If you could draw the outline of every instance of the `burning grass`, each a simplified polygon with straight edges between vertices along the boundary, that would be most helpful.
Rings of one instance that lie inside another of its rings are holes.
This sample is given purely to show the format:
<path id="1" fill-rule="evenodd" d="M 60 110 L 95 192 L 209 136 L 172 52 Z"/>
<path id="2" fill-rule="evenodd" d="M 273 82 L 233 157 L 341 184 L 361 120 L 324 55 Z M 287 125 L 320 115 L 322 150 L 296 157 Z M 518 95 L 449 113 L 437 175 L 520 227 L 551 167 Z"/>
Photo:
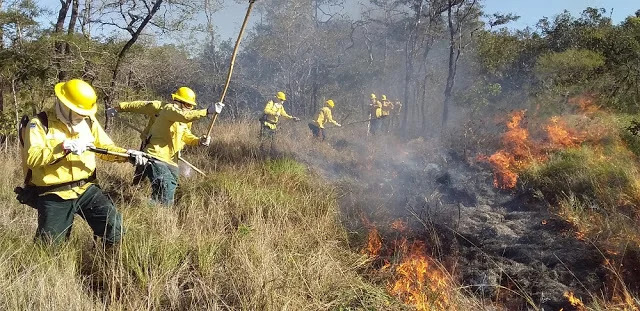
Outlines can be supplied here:
<path id="1" fill-rule="evenodd" d="M 589 241 L 602 249 L 603 262 L 624 262 L 629 252 L 634 253 L 640 246 L 640 209 L 640 168 L 637 155 L 640 140 L 622 129 L 629 117 L 612 115 L 598 110 L 590 97 L 572 99 L 572 103 L 579 108 L 579 113 L 573 115 L 555 116 L 542 123 L 544 131 L 531 136 L 526 127 L 522 126 L 522 112 L 513 113 L 506 125 L 507 129 L 502 139 L 502 148 L 489 157 L 480 157 L 489 162 L 493 170 L 495 186 L 504 189 L 514 189 L 520 179 L 523 188 L 535 189 L 544 196 L 555 213 L 573 225 L 577 239 Z M 606 299 L 596 295 L 590 299 L 596 304 L 607 306 L 619 301 L 628 301 L 622 309 L 636 310 L 638 305 L 631 299 L 621 299 L 616 297 L 631 297 L 626 285 L 638 282 L 638 277 L 629 277 L 628 269 L 621 264 L 611 268 L 612 274 L 622 276 L 613 279 L 608 286 L 610 296 Z M 570 292 L 565 295 L 575 310 L 591 310 Z"/>

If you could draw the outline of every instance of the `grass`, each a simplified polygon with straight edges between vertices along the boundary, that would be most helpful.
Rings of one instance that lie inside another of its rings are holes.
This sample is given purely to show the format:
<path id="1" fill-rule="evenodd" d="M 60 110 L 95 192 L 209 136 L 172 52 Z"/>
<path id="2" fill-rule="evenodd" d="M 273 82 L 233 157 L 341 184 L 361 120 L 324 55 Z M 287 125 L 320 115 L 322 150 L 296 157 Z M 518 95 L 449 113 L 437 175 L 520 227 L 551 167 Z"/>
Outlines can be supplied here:
<path id="1" fill-rule="evenodd" d="M 285 156 L 268 159 L 258 158 L 253 131 L 243 132 L 243 125 L 221 125 L 218 132 L 225 133 L 233 126 L 234 136 L 219 135 L 211 148 L 187 153 L 185 157 L 210 173 L 207 177 L 193 175 L 188 178 L 181 178 L 177 205 L 169 210 L 148 204 L 149 186 L 130 186 L 132 169 L 129 165 L 100 162 L 99 166 L 100 182 L 123 214 L 127 231 L 120 250 L 106 253 L 94 245 L 88 226 L 77 217 L 70 241 L 60 248 L 50 250 L 32 243 L 36 222 L 36 212 L 14 200 L 11 188 L 21 182 L 20 162 L 15 149 L 8 150 L 0 167 L 12 179 L 0 184 L 0 197 L 4 207 L 0 211 L 0 287 L 0 310 L 46 309 L 51 310 L 192 310 L 215 309 L 264 310 L 390 310 L 402 308 L 400 303 L 388 295 L 384 287 L 371 283 L 357 272 L 367 263 L 357 251 L 352 251 L 346 233 L 339 220 L 336 193 L 332 187 L 297 161 Z M 113 134 L 114 140 L 128 146 L 137 144 L 128 131 Z"/>

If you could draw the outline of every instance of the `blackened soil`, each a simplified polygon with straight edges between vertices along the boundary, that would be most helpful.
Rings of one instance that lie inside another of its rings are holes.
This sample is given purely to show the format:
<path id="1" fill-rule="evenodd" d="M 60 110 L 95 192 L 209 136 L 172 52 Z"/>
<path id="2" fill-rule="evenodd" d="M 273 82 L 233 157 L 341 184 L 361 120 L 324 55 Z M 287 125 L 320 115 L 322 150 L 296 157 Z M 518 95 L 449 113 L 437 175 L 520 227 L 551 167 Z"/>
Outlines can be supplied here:
<path id="1" fill-rule="evenodd" d="M 474 161 L 457 157 L 428 147 L 428 143 L 421 141 L 399 143 L 391 140 L 381 147 L 379 141 L 365 140 L 354 142 L 340 141 L 336 148 L 359 151 L 361 162 L 356 161 L 348 167 L 335 162 L 329 172 L 325 165 L 316 170 L 330 178 L 340 180 L 343 192 L 341 207 L 343 222 L 353 234 L 354 248 L 360 248 L 365 244 L 367 228 L 375 225 L 383 237 L 383 243 L 389 244 L 401 234 L 424 240 L 430 247 L 430 255 L 455 268 L 454 273 L 471 294 L 498 302 L 509 310 L 528 310 L 537 308 L 544 310 L 573 310 L 563 294 L 570 291 L 585 301 L 589 300 L 589 293 L 606 293 L 606 269 L 602 266 L 604 258 L 594 246 L 578 238 L 571 225 L 550 213 L 545 202 L 525 190 L 504 191 L 495 189 L 491 172 Z M 410 225 L 410 233 L 397 231 L 390 226 L 398 218 Z"/>

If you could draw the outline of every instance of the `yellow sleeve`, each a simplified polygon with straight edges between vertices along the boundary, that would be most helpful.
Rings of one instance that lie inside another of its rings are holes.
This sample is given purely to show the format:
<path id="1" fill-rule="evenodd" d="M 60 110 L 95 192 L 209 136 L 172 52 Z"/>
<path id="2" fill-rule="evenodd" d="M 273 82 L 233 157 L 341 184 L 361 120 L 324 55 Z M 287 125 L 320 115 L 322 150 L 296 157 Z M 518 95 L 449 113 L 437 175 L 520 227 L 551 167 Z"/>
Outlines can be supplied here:
<path id="1" fill-rule="evenodd" d="M 24 152 L 27 152 L 24 156 L 26 166 L 31 169 L 48 165 L 57 160 L 66 156 L 66 154 L 62 146 L 62 141 L 51 139 L 47 139 L 46 134 L 40 122 L 37 118 L 33 118 L 27 126 L 24 138 Z"/>
<path id="2" fill-rule="evenodd" d="M 207 116 L 207 109 L 191 110 L 186 110 L 180 109 L 174 105 L 169 104 L 162 107 L 161 112 L 165 118 L 172 122 L 179 122 L 188 123 L 202 118 Z"/>
<path id="3" fill-rule="evenodd" d="M 337 122 L 332 118 L 332 114 L 331 110 L 327 108 L 325 111 L 325 117 L 327 121 L 335 125 L 339 123 Z"/>
<path id="4" fill-rule="evenodd" d="M 274 105 L 273 101 L 269 101 L 266 105 L 264 109 L 264 114 L 271 115 L 276 115 L 277 113 L 277 109 L 274 108 Z"/>
<path id="5" fill-rule="evenodd" d="M 192 146 L 199 145 L 200 142 L 200 138 L 194 135 L 191 131 L 191 127 L 190 124 L 184 132 L 182 139 L 183 140 L 185 144 Z"/>
<path id="6" fill-rule="evenodd" d="M 134 101 L 132 102 L 120 102 L 117 107 L 119 112 L 130 112 L 148 115 L 155 115 L 159 112 L 162 107 L 162 102 L 158 101 Z"/>
<path id="7" fill-rule="evenodd" d="M 293 117 L 286 112 L 284 107 L 283 105 L 280 109 L 281 115 L 283 117 L 289 119 L 293 119 Z"/>
<path id="8" fill-rule="evenodd" d="M 101 148 L 116 152 L 124 153 L 128 150 L 120 147 L 117 147 L 101 126 L 96 119 L 92 119 L 92 133 L 95 139 L 94 144 L 97 148 Z M 127 158 L 110 155 L 100 154 L 96 154 L 97 157 L 103 160 L 113 162 L 125 162 L 128 160 Z"/>

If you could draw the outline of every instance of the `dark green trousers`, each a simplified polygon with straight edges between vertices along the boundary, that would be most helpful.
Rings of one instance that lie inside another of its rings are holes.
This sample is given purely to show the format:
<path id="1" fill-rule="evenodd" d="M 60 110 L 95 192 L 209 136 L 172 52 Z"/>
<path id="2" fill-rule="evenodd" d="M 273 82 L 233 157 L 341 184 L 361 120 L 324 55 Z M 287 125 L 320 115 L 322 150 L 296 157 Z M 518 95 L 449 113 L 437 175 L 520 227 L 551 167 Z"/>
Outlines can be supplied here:
<path id="1" fill-rule="evenodd" d="M 115 244 L 120 242 L 123 230 L 122 225 L 122 216 L 116 209 L 110 198 L 106 196 L 98 186 L 92 184 L 78 199 L 65 200 L 53 194 L 41 196 L 36 199 L 35 206 L 38 212 L 38 227 L 36 233 L 36 239 L 51 243 L 58 244 L 68 239 L 70 235 L 75 213 L 77 214 L 87 222 L 93 231 L 94 236 L 102 238 L 105 244 Z"/>
<path id="2" fill-rule="evenodd" d="M 152 189 L 152 200 L 166 206 L 170 206 L 173 204 L 176 190 L 178 183 L 178 173 L 179 175 L 178 167 L 166 164 L 160 161 L 154 161 L 148 163 L 144 168 L 143 174 L 149 179 Z"/>
<path id="3" fill-rule="evenodd" d="M 266 125 L 262 124 L 259 137 L 260 141 L 260 151 L 264 153 L 265 152 L 267 152 L 267 147 L 269 148 L 268 152 L 273 152 L 274 145 L 274 141 L 276 136 L 277 131 L 276 129 L 272 129 Z"/>

